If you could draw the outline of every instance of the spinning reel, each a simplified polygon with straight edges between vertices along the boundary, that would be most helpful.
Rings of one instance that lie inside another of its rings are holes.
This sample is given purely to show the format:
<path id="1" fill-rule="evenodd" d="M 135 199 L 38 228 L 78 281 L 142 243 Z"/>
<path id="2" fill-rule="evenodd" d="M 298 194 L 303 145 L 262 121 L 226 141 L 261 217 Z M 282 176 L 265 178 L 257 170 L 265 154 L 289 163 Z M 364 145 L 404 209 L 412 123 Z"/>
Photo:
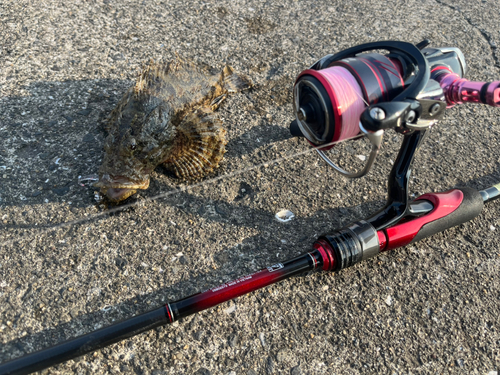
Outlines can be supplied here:
<path id="1" fill-rule="evenodd" d="M 463 78 L 467 69 L 464 56 L 458 48 L 426 48 L 430 42 L 426 40 L 415 46 L 409 43 L 390 41 L 370 43 L 354 47 L 333 55 L 327 55 L 299 74 L 293 89 L 293 102 L 296 119 L 291 125 L 291 133 L 295 136 L 303 136 L 311 143 L 326 162 L 345 177 L 357 178 L 369 173 L 380 147 L 385 129 L 393 129 L 403 134 L 426 130 L 443 117 L 445 109 L 465 102 L 481 103 L 500 107 L 500 82 L 471 82 Z M 332 162 L 325 152 L 338 142 L 361 134 L 369 138 L 373 148 L 364 168 L 357 172 L 348 172 Z M 365 53 L 374 50 L 388 50 L 389 54 Z"/>

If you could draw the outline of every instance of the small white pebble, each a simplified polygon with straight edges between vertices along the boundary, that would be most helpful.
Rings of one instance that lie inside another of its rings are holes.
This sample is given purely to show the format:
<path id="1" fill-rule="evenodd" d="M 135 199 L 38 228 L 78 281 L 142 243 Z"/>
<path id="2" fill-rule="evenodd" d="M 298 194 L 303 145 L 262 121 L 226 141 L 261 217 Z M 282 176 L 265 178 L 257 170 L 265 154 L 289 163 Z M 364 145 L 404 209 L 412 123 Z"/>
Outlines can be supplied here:
<path id="1" fill-rule="evenodd" d="M 386 298 L 385 303 L 389 306 L 393 305 L 392 304 L 392 298 L 390 295 Z"/>
<path id="2" fill-rule="evenodd" d="M 265 338 L 264 333 L 261 332 L 259 335 L 259 338 L 263 347 L 265 347 L 266 343 L 265 345 Z"/>
<path id="3" fill-rule="evenodd" d="M 493 231 L 497 228 L 496 227 L 492 225 L 490 225 L 490 230 Z"/>
<path id="4" fill-rule="evenodd" d="M 275 214 L 275 218 L 280 222 L 282 222 L 282 223 L 291 221 L 295 216 L 291 211 L 284 209 Z"/>
<path id="5" fill-rule="evenodd" d="M 366 156 L 364 155 L 357 155 L 357 159 L 358 157 L 361 161 L 365 161 L 366 160 Z"/>
<path id="6" fill-rule="evenodd" d="M 234 312 L 235 310 L 236 312 L 236 305 L 234 304 L 232 305 L 228 308 L 224 310 L 225 313 L 229 315 L 230 314 Z"/>

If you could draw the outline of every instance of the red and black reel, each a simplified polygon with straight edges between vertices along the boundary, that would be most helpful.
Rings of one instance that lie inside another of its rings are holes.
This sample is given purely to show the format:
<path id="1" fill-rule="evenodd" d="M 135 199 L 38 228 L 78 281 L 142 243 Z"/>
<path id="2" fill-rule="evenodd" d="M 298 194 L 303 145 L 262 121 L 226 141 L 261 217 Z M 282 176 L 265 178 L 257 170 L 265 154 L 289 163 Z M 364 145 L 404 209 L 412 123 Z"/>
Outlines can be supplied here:
<path id="1" fill-rule="evenodd" d="M 346 50 L 334 55 L 327 55 L 299 74 L 294 86 L 294 110 L 296 118 L 291 125 L 291 135 L 305 137 L 316 149 L 322 158 L 331 166 L 346 177 L 354 178 L 363 176 L 370 170 L 380 147 L 384 129 L 394 126 L 393 121 L 389 124 L 385 121 L 383 125 L 372 123 L 373 121 L 392 120 L 401 114 L 401 104 L 386 110 L 380 108 L 384 103 L 401 102 L 410 99 L 416 117 L 421 117 L 420 104 L 414 100 L 426 89 L 430 76 L 428 62 L 419 49 L 426 45 L 415 46 L 409 43 L 389 41 L 365 44 Z M 358 172 L 348 172 L 331 161 L 325 153 L 337 143 L 354 138 L 361 133 L 366 135 L 372 144 L 372 151 L 364 168 Z M 388 55 L 371 51 L 375 50 L 388 50 Z M 363 122 L 363 114 L 368 112 L 368 121 Z"/>

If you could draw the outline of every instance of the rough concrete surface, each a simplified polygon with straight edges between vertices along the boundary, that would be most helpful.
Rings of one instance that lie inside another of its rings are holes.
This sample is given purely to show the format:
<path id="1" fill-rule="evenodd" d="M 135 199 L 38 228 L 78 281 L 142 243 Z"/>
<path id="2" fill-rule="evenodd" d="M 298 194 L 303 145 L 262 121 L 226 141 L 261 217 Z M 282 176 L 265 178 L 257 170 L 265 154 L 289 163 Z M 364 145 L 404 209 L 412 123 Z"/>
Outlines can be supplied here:
<path id="1" fill-rule="evenodd" d="M 293 155 L 310 149 L 305 141 L 289 138 L 288 125 L 292 118 L 291 89 L 296 75 L 320 57 L 364 42 L 393 39 L 416 42 L 429 38 L 434 46 L 456 46 L 463 50 L 470 68 L 468 78 L 476 80 L 500 79 L 500 12 L 497 0 L 318 1 L 312 0 L 54 1 L 2 0 L 0 10 L 0 363 L 32 352 L 205 289 L 309 250 L 314 239 L 320 234 L 366 216 L 384 204 L 387 175 L 402 138 L 392 132 L 386 135 L 382 153 L 372 172 L 364 178 L 349 182 L 333 172 L 313 153 Z M 177 322 L 48 369 L 44 373 L 229 374 L 355 374 L 490 373 L 500 367 L 500 277 L 500 205 L 491 202 L 477 219 L 410 246 L 377 257 L 336 274 L 318 274 L 293 278 Z M 219 111 L 228 133 L 228 152 L 222 165 L 203 185 L 175 192 L 186 187 L 158 168 L 152 178 L 150 188 L 131 199 L 133 206 L 111 215 L 95 201 L 95 188 L 80 185 L 77 177 L 95 174 L 103 157 L 103 120 L 131 84 L 141 65 L 151 59 L 171 59 L 175 54 L 219 68 L 226 62 L 252 78 L 256 85 L 251 91 L 229 98 Z M 411 186 L 414 195 L 461 186 L 483 188 L 500 181 L 500 110 L 472 105 L 453 108 L 431 133 L 416 160 Z M 336 155 L 356 163 L 358 148 L 346 144 Z M 278 223 L 273 216 L 281 209 L 290 209 L 296 216 L 289 224 Z M 291 156 L 274 164 L 273 160 Z"/>

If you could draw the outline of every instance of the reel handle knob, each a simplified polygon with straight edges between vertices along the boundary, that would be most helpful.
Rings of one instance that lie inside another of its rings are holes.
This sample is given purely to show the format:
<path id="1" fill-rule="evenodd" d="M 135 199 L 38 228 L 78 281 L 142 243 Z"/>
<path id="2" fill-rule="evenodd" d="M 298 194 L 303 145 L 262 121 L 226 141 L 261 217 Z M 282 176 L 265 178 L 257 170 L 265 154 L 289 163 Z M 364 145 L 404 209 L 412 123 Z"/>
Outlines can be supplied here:
<path id="1" fill-rule="evenodd" d="M 457 104 L 470 103 L 475 103 L 486 104 L 495 107 L 500 107 L 500 81 L 487 82 L 471 81 L 461 77 L 457 74 L 444 67 L 437 67 L 439 68 L 432 73 L 436 77 L 435 79 L 441 86 L 445 95 L 446 101 L 449 108 Z"/>

